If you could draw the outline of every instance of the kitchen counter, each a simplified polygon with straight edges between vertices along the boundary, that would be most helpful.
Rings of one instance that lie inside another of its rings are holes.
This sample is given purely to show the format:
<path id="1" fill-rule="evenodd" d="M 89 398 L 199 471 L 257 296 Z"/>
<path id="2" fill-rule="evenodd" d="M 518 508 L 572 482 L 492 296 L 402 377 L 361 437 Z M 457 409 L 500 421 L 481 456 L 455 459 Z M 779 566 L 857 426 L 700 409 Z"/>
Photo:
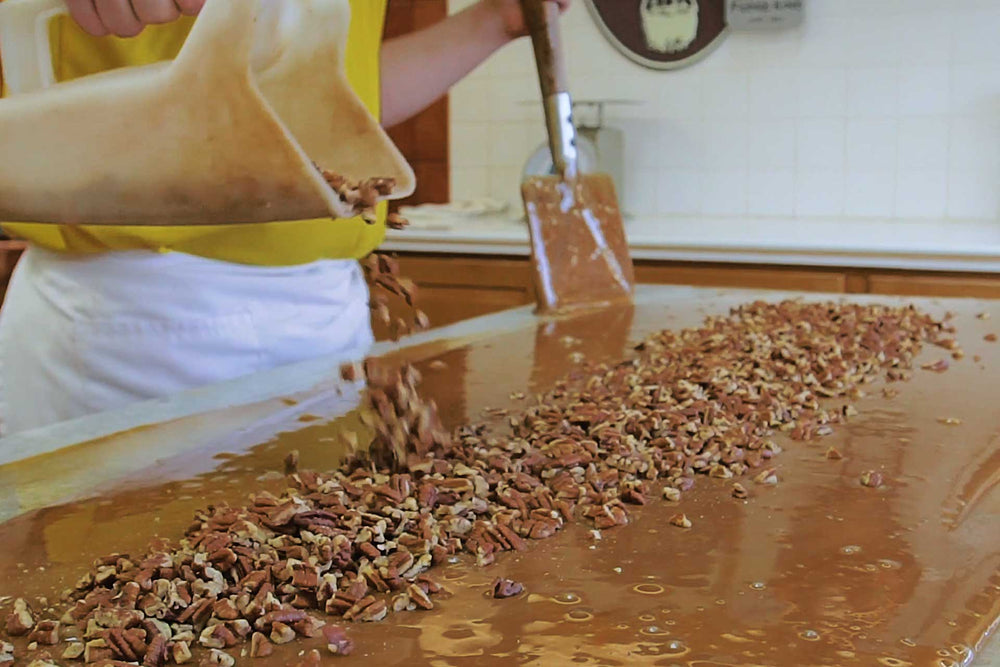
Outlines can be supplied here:
<path id="1" fill-rule="evenodd" d="M 856 405 L 860 414 L 817 443 L 800 443 L 777 437 L 784 450 L 777 460 L 781 483 L 773 488 L 752 487 L 749 502 L 734 502 L 724 482 L 702 477 L 677 507 L 651 501 L 626 527 L 604 531 L 600 541 L 579 525 L 482 570 L 465 560 L 435 572 L 452 593 L 430 612 L 394 615 L 384 623 L 350 627 L 358 648 L 350 663 L 383 665 L 594 664 L 611 660 L 623 664 L 860 664 L 911 665 L 965 664 L 979 651 L 976 665 L 1000 664 L 995 653 L 979 652 L 1000 615 L 1000 482 L 1000 417 L 996 408 L 1000 345 L 982 337 L 1000 326 L 1000 301 L 916 299 L 916 305 L 939 315 L 952 310 L 966 357 L 943 374 L 919 371 L 889 399 L 874 385 Z M 243 500 L 250 489 L 280 490 L 283 481 L 275 475 L 287 451 L 297 449 L 304 468 L 329 468 L 344 452 L 337 434 L 356 427 L 355 389 L 336 380 L 334 361 L 321 360 L 20 436 L 9 444 L 40 446 L 58 452 L 0 466 L 0 487 L 4 492 L 0 563 L 1 594 L 52 592 L 72 582 L 97 555 L 140 549 L 154 535 L 177 538 L 199 506 Z M 425 375 L 425 393 L 436 400 L 448 425 L 481 418 L 486 408 L 513 408 L 510 392 L 543 390 L 576 365 L 576 353 L 592 361 L 622 359 L 633 341 L 656 329 L 697 326 L 704 317 L 754 299 L 778 300 L 791 294 L 644 286 L 638 290 L 635 307 L 559 319 L 539 319 L 524 307 L 439 329 L 377 351 L 416 362 Z M 482 591 L 496 575 L 523 581 L 528 594 L 506 601 L 485 600 Z M 882 469 L 889 482 L 877 491 L 856 484 L 865 469 Z M 692 517 L 694 528 L 682 532 L 668 524 L 675 507 Z M 842 461 L 827 461 L 822 454 L 829 445 L 846 455 Z M 294 645 L 276 651 L 276 662 L 293 660 Z M 939 358 L 943 350 L 927 347 L 917 363 Z M 850 296 L 850 300 L 900 303 L 889 297 Z"/>
<path id="2" fill-rule="evenodd" d="M 625 223 L 634 259 L 848 267 L 1000 273 L 1000 221 L 959 223 L 921 222 L 894 223 L 878 222 L 810 221 L 797 226 L 786 219 L 750 219 L 738 222 L 732 219 L 630 218 Z M 529 254 L 527 226 L 509 213 L 465 216 L 422 212 L 411 216 L 410 228 L 390 232 L 383 249 L 393 251 L 524 256 Z"/>

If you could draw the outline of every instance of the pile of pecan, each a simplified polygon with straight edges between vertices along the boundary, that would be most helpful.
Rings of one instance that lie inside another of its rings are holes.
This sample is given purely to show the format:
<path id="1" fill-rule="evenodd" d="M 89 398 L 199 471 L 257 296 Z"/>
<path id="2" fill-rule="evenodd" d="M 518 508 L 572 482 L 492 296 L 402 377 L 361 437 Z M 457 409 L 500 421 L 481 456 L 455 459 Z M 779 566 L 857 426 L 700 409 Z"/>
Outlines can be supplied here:
<path id="1" fill-rule="evenodd" d="M 749 474 L 758 485 L 779 483 L 769 460 L 781 450 L 772 438 L 780 430 L 799 440 L 821 436 L 853 413 L 843 401 L 859 397 L 862 386 L 884 376 L 890 380 L 906 379 L 924 342 L 957 353 L 952 327 L 912 308 L 788 301 L 777 304 L 756 302 L 707 320 L 701 328 L 654 333 L 636 346 L 634 356 L 615 364 L 587 365 L 502 421 L 463 425 L 445 434 L 432 404 L 418 397 L 419 376 L 411 367 L 391 371 L 371 365 L 344 372 L 368 374 L 371 387 L 365 408 L 376 435 L 372 450 L 355 455 L 335 472 L 319 473 L 289 467 L 289 489 L 280 496 L 258 492 L 243 506 L 216 505 L 200 511 L 179 545 L 134 555 L 116 554 L 100 559 L 66 596 L 68 606 L 60 619 L 40 619 L 25 601 L 18 601 L 5 624 L 8 633 L 37 643 L 35 654 L 114 664 L 141 662 L 151 667 L 189 661 L 199 645 L 210 664 L 232 665 L 231 650 L 259 657 L 298 636 L 323 637 L 329 652 L 345 656 L 353 646 L 341 625 L 328 625 L 317 614 L 352 622 L 381 621 L 388 613 L 432 609 L 441 587 L 425 572 L 464 553 L 486 566 L 502 551 L 527 549 L 528 540 L 551 537 L 570 521 L 586 519 L 598 530 L 629 523 L 629 505 L 643 505 L 655 494 L 677 503 L 700 475 L 731 481 L 731 494 L 743 500 L 750 492 L 735 480 Z M 494 582 L 494 598 L 519 594 L 522 586 L 508 580 Z M 696 530 L 684 514 L 675 515 L 676 526 Z M 310 652 L 305 662 L 317 663 L 319 654 Z"/>

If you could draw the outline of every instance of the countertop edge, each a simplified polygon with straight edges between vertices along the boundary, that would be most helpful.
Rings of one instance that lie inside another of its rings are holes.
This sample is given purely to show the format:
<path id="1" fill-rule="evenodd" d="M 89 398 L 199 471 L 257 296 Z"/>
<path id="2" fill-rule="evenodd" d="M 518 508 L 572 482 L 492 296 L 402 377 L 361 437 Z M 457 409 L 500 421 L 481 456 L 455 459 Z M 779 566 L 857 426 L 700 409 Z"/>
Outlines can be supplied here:
<path id="1" fill-rule="evenodd" d="M 632 259 L 637 260 L 725 263 L 814 267 L 848 267 L 896 270 L 919 270 L 949 272 L 979 272 L 1000 274 L 1000 257 L 987 253 L 976 255 L 943 253 L 938 255 L 919 254 L 914 252 L 888 252 L 884 251 L 852 252 L 762 249 L 655 247 L 633 244 L 631 248 Z M 426 254 L 440 253 L 489 256 L 528 257 L 531 249 L 527 243 L 500 240 L 478 241 L 464 239 L 444 240 L 437 238 L 388 239 L 380 249 L 387 251 Z"/>
<path id="2" fill-rule="evenodd" d="M 872 222 L 825 220 L 791 225 L 788 220 L 701 220 L 637 218 L 625 223 L 633 258 L 637 260 L 752 264 L 964 272 L 1000 273 L 1000 221 L 947 222 L 921 221 L 906 225 Z M 525 223 L 494 216 L 463 218 L 450 217 L 418 219 L 406 230 L 389 232 L 383 250 L 414 253 L 441 253 L 527 257 L 531 250 Z"/>

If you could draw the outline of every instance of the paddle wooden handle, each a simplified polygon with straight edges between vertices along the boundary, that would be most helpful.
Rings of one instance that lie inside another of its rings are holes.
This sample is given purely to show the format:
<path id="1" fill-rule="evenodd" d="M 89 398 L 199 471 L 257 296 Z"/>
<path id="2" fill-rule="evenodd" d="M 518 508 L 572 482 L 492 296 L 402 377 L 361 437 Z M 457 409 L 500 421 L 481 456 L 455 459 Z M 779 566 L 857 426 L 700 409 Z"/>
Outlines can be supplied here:
<path id="1" fill-rule="evenodd" d="M 544 0 L 521 0 L 521 6 L 533 45 L 543 99 L 555 94 L 568 91 L 568 76 L 559 27 L 559 8 L 557 3 Z"/>

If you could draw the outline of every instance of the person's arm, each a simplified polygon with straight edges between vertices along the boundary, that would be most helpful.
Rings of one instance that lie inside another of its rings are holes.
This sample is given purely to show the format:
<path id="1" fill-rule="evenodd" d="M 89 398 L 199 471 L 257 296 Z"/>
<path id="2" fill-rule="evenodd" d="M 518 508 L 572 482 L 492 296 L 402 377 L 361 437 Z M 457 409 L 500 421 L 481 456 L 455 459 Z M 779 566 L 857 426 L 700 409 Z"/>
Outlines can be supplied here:
<path id="1" fill-rule="evenodd" d="M 148 25 L 173 22 L 183 14 L 194 15 L 198 13 L 206 0 L 66 0 L 71 15 L 86 32 L 96 36 L 102 36 L 111 34 L 123 37 L 131 37 L 137 35 Z"/>
<path id="2" fill-rule="evenodd" d="M 441 96 L 452 86 L 504 45 L 526 33 L 519 0 L 481 0 L 465 10 L 425 29 L 387 41 L 381 49 L 382 125 L 388 127 L 398 124 L 419 113 Z M 556 2 L 565 10 L 571 0 L 547 0 Z"/>
<path id="3" fill-rule="evenodd" d="M 390 40 L 382 46 L 381 56 L 382 123 L 390 127 L 419 113 L 498 49 L 526 32 L 519 0 L 481 0 L 469 8 L 421 31 Z M 138 35 L 146 25 L 171 22 L 183 14 L 197 15 L 206 0 L 66 0 L 72 15 L 85 31 L 98 36 L 112 34 L 125 37 Z M 545 0 L 558 3 L 562 10 L 569 6 L 571 0 Z"/>

